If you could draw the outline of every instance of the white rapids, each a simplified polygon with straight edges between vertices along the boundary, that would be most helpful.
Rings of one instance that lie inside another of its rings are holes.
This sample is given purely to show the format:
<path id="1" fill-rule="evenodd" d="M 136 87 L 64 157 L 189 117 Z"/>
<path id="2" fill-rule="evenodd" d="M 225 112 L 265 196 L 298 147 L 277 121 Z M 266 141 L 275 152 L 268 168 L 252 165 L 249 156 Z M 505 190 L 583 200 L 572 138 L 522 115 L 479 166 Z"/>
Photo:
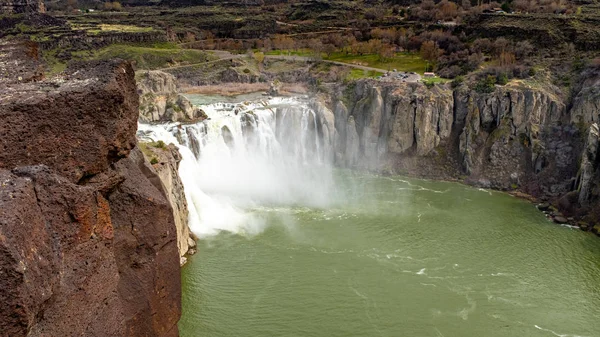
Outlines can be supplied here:
<path id="1" fill-rule="evenodd" d="M 184 187 L 189 210 L 189 227 L 196 235 L 203 237 L 213 235 L 221 231 L 250 234 L 257 234 L 263 230 L 266 222 L 252 209 L 264 205 L 293 205 L 328 208 L 332 184 L 332 174 L 331 167 L 332 155 L 330 147 L 323 143 L 318 126 L 318 116 L 302 98 L 266 98 L 258 101 L 233 103 L 217 103 L 198 106 L 208 114 L 208 120 L 194 124 L 171 123 L 161 124 L 138 124 L 138 138 L 176 144 L 182 156 L 179 171 Z"/>

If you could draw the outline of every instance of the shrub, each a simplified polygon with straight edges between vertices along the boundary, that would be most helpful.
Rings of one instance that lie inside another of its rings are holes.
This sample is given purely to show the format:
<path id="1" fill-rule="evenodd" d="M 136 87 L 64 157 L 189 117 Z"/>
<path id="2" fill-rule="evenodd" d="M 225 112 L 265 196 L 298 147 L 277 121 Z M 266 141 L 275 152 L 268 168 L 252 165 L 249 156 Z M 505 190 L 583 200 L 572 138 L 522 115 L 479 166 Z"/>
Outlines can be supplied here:
<path id="1" fill-rule="evenodd" d="M 154 165 L 159 163 L 158 159 L 155 157 L 154 157 L 150 160 L 150 164 Z"/>
<path id="2" fill-rule="evenodd" d="M 161 140 L 160 140 L 153 144 L 153 145 L 155 148 L 159 148 L 164 149 L 166 147 L 165 143 Z"/>
<path id="3" fill-rule="evenodd" d="M 438 75 L 444 78 L 454 78 L 461 75 L 465 73 L 464 69 L 457 65 L 453 65 L 445 68 L 441 68 L 437 71 Z"/>
<path id="4" fill-rule="evenodd" d="M 512 68 L 512 73 L 508 71 L 507 75 L 511 78 L 520 78 L 522 79 L 530 77 L 530 70 L 531 68 L 524 65 L 523 65 L 517 64 L 519 65 L 514 65 Z"/>
<path id="5" fill-rule="evenodd" d="M 487 76 L 480 79 L 476 84 L 474 89 L 476 92 L 483 93 L 490 93 L 494 91 L 495 90 L 496 76 L 492 75 L 487 75 Z"/>
<path id="6" fill-rule="evenodd" d="M 462 76 L 458 76 L 454 78 L 454 79 L 451 83 L 451 87 L 454 89 L 458 87 L 464 83 L 464 77 Z"/>
<path id="7" fill-rule="evenodd" d="M 498 75 L 496 79 L 496 83 L 500 85 L 506 85 L 508 82 L 508 77 L 506 73 L 502 73 Z"/>

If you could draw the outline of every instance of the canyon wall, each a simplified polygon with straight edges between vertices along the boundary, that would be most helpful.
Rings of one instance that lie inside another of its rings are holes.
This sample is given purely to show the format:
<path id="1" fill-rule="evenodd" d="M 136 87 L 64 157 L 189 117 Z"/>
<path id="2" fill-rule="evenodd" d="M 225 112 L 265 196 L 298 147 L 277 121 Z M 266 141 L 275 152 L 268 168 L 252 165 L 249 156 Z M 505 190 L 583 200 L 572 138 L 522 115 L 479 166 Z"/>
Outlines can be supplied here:
<path id="1" fill-rule="evenodd" d="M 182 158 L 176 146 L 173 144 L 166 145 L 162 142 L 144 142 L 140 140 L 139 147 L 151 168 L 156 174 L 159 179 L 162 186 L 166 193 L 169 202 L 173 210 L 173 214 L 177 235 L 177 244 L 179 252 L 181 266 L 187 262 L 187 255 L 193 255 L 196 251 L 196 237 L 190 230 L 188 226 L 188 219 L 189 213 L 183 184 L 178 172 L 180 163 Z"/>
<path id="2" fill-rule="evenodd" d="M 517 83 L 496 87 L 492 93 L 477 93 L 464 85 L 454 89 L 439 85 L 429 88 L 419 83 L 394 83 L 372 80 L 361 80 L 340 92 L 327 104 L 316 104 L 334 113 L 334 120 L 324 122 L 328 125 L 335 124 L 335 131 L 327 130 L 325 139 L 334 149 L 336 165 L 399 174 L 406 174 L 435 179 L 457 179 L 476 186 L 505 190 L 517 190 L 553 203 L 567 216 L 574 216 L 573 221 L 584 220 L 579 223 L 587 229 L 600 220 L 600 215 L 593 206 L 600 200 L 598 152 L 598 117 L 600 113 L 600 75 L 597 70 L 588 70 L 582 74 L 580 84 L 574 88 L 571 100 L 553 86 L 533 87 Z"/>
<path id="3" fill-rule="evenodd" d="M 30 13 L 45 13 L 45 5 L 43 0 L 0 0 L 0 14 L 7 14 Z"/>
<path id="4" fill-rule="evenodd" d="M 138 90 L 140 97 L 140 114 L 139 118 L 141 122 L 196 122 L 206 118 L 206 114 L 200 109 L 192 106 L 191 102 L 184 96 L 178 93 L 177 81 L 173 75 L 160 71 L 141 71 L 137 77 Z"/>
<path id="5" fill-rule="evenodd" d="M 176 226 L 169 198 L 155 170 L 149 165 L 136 145 L 135 135 L 138 116 L 138 98 L 131 64 L 121 61 L 106 61 L 71 65 L 63 75 L 38 82 L 26 82 L 21 78 L 2 79 L 0 97 L 0 191 L 0 336 L 177 336 L 181 290 Z"/>
<path id="6" fill-rule="evenodd" d="M 188 209 L 183 184 L 178 174 L 179 164 L 182 159 L 175 145 L 171 144 L 167 145 L 162 142 L 153 142 L 140 135 L 141 139 L 140 147 L 144 156 L 158 177 L 163 188 L 166 192 L 167 198 L 172 208 L 177 232 L 177 243 L 179 251 L 181 266 L 187 261 L 186 255 L 195 254 L 196 238 L 190 231 L 188 225 Z M 186 97 L 178 93 L 177 83 L 173 75 L 160 71 L 142 71 L 137 74 L 137 88 L 140 96 L 139 115 L 139 121 L 145 123 L 161 122 L 159 123 L 172 122 L 193 123 L 198 122 L 206 118 L 206 114 L 201 109 L 194 107 Z"/>

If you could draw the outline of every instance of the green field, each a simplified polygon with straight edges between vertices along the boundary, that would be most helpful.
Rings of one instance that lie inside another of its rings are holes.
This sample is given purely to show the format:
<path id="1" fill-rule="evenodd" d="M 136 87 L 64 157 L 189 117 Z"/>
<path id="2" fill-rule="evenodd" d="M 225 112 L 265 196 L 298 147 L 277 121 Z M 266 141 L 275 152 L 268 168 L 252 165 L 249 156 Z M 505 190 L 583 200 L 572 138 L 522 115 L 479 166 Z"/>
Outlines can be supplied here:
<path id="1" fill-rule="evenodd" d="M 398 71 L 409 72 L 415 72 L 420 74 L 424 73 L 427 63 L 418 54 L 412 53 L 396 53 L 396 55 L 388 61 L 383 62 L 377 54 L 360 55 L 352 55 L 341 52 L 336 52 L 328 56 L 324 53 L 321 54 L 323 60 L 328 60 L 377 68 L 388 71 L 389 70 L 397 69 Z M 287 55 L 309 57 L 313 55 L 313 52 L 309 49 L 299 49 L 297 50 L 273 50 L 265 53 L 265 55 Z"/>
<path id="2" fill-rule="evenodd" d="M 85 30 L 88 34 L 92 34 L 109 33 L 117 32 L 122 33 L 137 33 L 150 32 L 155 30 L 151 27 L 143 27 L 131 25 L 113 24 L 107 24 L 103 23 L 99 24 L 84 24 L 73 22 L 69 22 L 71 28 L 77 30 Z"/>
<path id="3" fill-rule="evenodd" d="M 181 49 L 171 44 L 164 43 L 150 46 L 138 46 L 119 44 L 112 45 L 94 52 L 92 54 L 78 55 L 85 59 L 102 59 L 119 58 L 134 61 L 137 69 L 158 69 L 167 67 L 205 62 L 217 59 L 218 58 L 203 51 L 188 49 Z"/>
<path id="4" fill-rule="evenodd" d="M 355 80 L 363 78 L 375 78 L 382 75 L 384 73 L 375 71 L 369 71 L 358 69 L 351 69 L 351 70 L 348 76 L 347 75 L 347 80 Z"/>
<path id="5" fill-rule="evenodd" d="M 313 52 L 309 49 L 299 49 L 297 50 L 273 50 L 266 52 L 265 51 L 265 55 L 271 55 L 296 56 L 309 57 L 313 56 Z"/>

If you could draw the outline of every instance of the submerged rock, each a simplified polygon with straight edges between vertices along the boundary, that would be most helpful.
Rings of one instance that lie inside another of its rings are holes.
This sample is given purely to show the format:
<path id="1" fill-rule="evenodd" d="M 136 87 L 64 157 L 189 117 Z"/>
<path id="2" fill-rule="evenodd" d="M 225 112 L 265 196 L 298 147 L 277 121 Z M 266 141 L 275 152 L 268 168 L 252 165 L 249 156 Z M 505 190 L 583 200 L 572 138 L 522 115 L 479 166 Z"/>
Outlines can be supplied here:
<path id="1" fill-rule="evenodd" d="M 235 141 L 232 133 L 227 126 L 223 126 L 221 129 L 221 134 L 226 145 L 231 149 L 233 149 L 235 145 Z"/>

